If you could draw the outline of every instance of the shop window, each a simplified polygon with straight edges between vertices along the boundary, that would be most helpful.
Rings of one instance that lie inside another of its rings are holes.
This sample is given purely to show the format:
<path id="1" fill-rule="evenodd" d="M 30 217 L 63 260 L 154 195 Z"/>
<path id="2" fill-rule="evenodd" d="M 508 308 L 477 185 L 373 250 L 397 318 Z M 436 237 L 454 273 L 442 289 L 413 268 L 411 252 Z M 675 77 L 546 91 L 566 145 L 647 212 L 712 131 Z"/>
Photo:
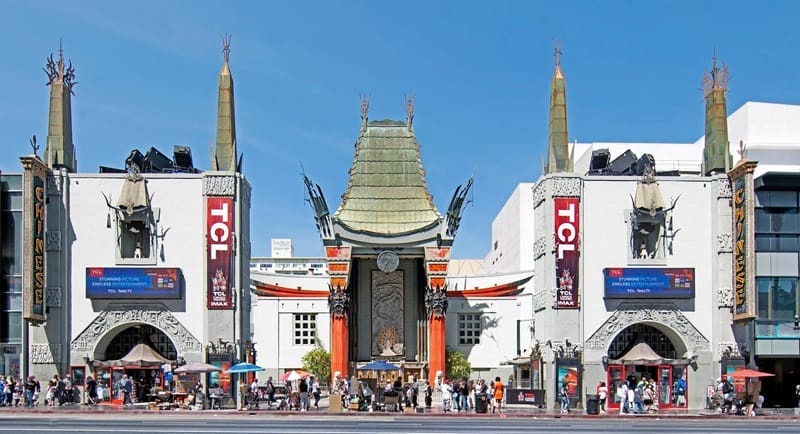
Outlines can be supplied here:
<path id="1" fill-rule="evenodd" d="M 294 337 L 294 345 L 316 345 L 316 336 L 317 332 L 316 327 L 316 313 L 299 313 L 294 315 L 293 327 Z"/>
<path id="2" fill-rule="evenodd" d="M 482 329 L 481 320 L 481 313 L 468 313 L 466 314 L 458 314 L 458 341 L 459 345 L 476 345 L 480 344 L 480 338 Z"/>

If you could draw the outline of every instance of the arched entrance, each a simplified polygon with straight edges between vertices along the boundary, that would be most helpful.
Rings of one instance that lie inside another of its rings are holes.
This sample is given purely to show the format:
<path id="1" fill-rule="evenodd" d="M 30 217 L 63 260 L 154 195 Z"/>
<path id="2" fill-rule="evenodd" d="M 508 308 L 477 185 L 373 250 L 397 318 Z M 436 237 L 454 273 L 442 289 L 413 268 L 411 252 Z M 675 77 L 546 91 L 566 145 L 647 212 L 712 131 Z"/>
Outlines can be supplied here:
<path id="1" fill-rule="evenodd" d="M 608 348 L 608 361 L 607 382 L 609 389 L 609 407 L 618 408 L 622 399 L 615 393 L 625 382 L 632 391 L 644 380 L 654 380 L 655 386 L 654 406 L 659 409 L 674 407 L 687 407 L 688 376 L 686 360 L 678 357 L 686 352 L 684 343 L 674 332 L 662 325 L 643 323 L 635 323 L 625 328 L 613 339 Z"/>
<path id="2" fill-rule="evenodd" d="M 105 350 L 104 360 L 115 360 L 119 359 L 125 355 L 138 343 L 144 343 L 150 346 L 166 359 L 173 360 L 177 360 L 177 350 L 169 337 L 159 329 L 148 324 L 137 324 L 124 329 L 111 339 Z"/>
<path id="3" fill-rule="evenodd" d="M 111 330 L 98 345 L 97 351 L 101 356 L 94 362 L 101 399 L 117 404 L 123 403 L 121 389 L 123 376 L 127 375 L 132 384 L 131 396 L 134 403 L 150 401 L 154 393 L 167 383 L 161 368 L 163 364 L 176 361 L 178 356 L 174 343 L 162 330 L 149 324 L 133 323 L 116 328 L 116 335 Z"/>

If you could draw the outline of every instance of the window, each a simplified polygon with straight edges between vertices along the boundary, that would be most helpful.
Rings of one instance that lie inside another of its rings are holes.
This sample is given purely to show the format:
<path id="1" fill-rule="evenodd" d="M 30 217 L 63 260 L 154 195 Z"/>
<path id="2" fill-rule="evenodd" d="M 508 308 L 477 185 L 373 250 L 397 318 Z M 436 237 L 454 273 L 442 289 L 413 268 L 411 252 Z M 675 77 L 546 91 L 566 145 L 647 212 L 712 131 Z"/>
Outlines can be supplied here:
<path id="1" fill-rule="evenodd" d="M 458 339 L 459 345 L 476 345 L 480 343 L 481 327 L 481 313 L 472 313 L 468 314 L 458 314 Z"/>
<path id="2" fill-rule="evenodd" d="M 758 314 L 760 319 L 783 320 L 793 320 L 798 311 L 797 284 L 799 280 L 795 277 L 757 277 L 756 282 L 758 294 Z"/>
<path id="3" fill-rule="evenodd" d="M 294 320 L 293 324 L 294 334 L 294 345 L 316 345 L 316 314 L 312 313 L 302 313 L 300 314 L 294 314 Z"/>

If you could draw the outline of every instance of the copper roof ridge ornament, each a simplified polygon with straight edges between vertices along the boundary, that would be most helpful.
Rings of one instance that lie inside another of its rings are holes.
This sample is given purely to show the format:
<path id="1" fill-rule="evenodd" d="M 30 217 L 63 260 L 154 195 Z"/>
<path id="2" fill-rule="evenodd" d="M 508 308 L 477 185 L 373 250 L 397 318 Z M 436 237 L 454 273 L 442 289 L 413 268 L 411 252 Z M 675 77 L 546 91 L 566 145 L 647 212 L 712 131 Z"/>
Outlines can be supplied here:
<path id="1" fill-rule="evenodd" d="M 415 107 L 415 99 L 413 93 L 406 93 L 405 98 L 405 106 L 407 118 L 407 125 L 409 130 L 413 130 L 413 122 Z"/>
<path id="2" fill-rule="evenodd" d="M 555 66 L 556 68 L 560 68 L 560 59 L 563 54 L 563 52 L 561 49 L 561 45 L 560 41 L 556 41 L 554 45 L 554 50 Z"/>
<path id="3" fill-rule="evenodd" d="M 40 146 L 37 143 L 37 139 L 35 133 L 29 140 L 29 141 L 33 151 L 33 155 L 37 157 L 38 157 L 38 151 Z"/>
<path id="4" fill-rule="evenodd" d="M 704 96 L 706 97 L 715 90 L 727 91 L 730 75 L 727 64 L 723 63 L 721 67 L 717 66 L 717 57 L 715 52 L 712 57 L 712 67 L 710 73 L 704 73 L 702 83 Z"/>
<path id="5" fill-rule="evenodd" d="M 363 93 L 360 96 L 360 109 L 362 125 L 362 130 L 366 130 L 370 101 L 369 94 Z"/>

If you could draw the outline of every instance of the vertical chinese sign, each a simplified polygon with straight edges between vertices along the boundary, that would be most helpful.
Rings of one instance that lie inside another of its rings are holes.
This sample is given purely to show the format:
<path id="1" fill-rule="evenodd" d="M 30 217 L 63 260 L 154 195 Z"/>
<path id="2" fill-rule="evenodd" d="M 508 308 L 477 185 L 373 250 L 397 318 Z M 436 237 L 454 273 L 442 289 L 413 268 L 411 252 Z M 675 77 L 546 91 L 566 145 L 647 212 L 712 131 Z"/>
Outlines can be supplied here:
<path id="1" fill-rule="evenodd" d="M 557 309 L 579 309 L 579 277 L 578 273 L 579 257 L 579 233 L 580 229 L 579 214 L 580 200 L 576 197 L 558 197 L 554 199 L 555 227 L 555 257 L 557 300 L 556 305 Z"/>
<path id="2" fill-rule="evenodd" d="M 37 156 L 21 157 L 22 164 L 25 170 L 23 174 L 23 226 L 24 230 L 23 251 L 23 318 L 32 323 L 39 324 L 44 323 L 46 319 L 45 312 L 45 188 L 47 172 L 47 168 Z"/>
<path id="3" fill-rule="evenodd" d="M 233 197 L 207 197 L 207 231 L 206 235 L 207 249 L 207 309 L 212 310 L 222 310 L 233 309 L 233 245 L 234 222 L 233 213 Z"/>
<path id="4" fill-rule="evenodd" d="M 732 187 L 732 200 L 733 204 L 732 217 L 732 239 L 733 261 L 732 265 L 734 297 L 733 304 L 733 321 L 746 321 L 756 317 L 755 268 L 755 232 L 754 191 L 753 172 L 758 162 L 740 160 L 734 168 L 728 174 Z"/>

